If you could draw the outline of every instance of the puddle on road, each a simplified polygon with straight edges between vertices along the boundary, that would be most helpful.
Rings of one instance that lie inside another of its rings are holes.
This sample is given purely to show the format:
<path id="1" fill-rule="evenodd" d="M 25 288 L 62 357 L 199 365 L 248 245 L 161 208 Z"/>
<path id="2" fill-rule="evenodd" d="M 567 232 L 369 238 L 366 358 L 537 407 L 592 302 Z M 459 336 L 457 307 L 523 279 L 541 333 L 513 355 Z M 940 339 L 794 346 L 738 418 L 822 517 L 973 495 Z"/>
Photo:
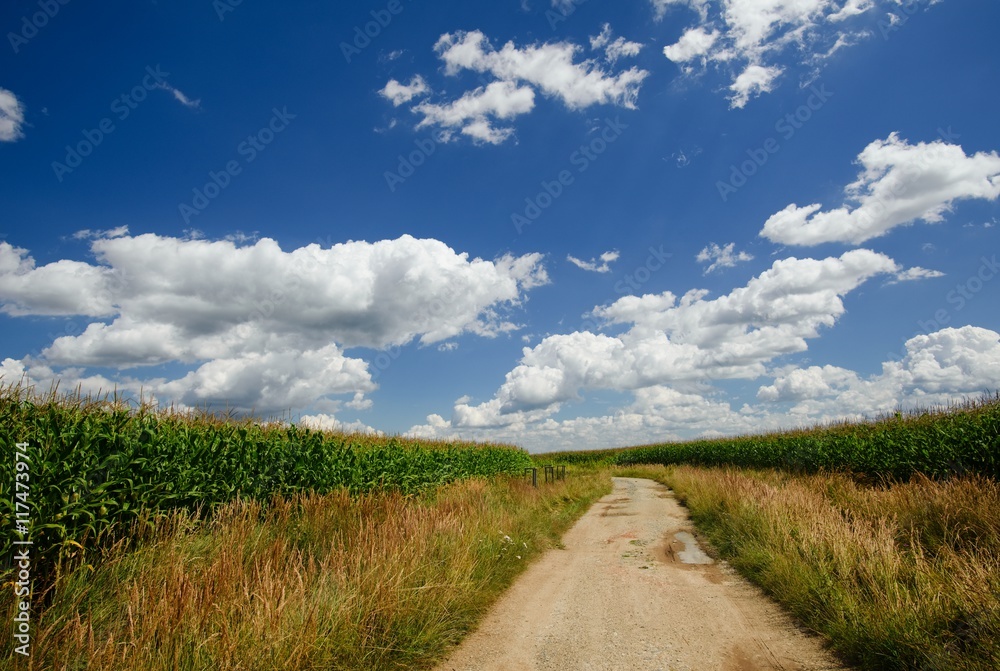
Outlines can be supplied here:
<path id="1" fill-rule="evenodd" d="M 681 531 L 674 534 L 674 541 L 670 544 L 672 552 L 681 563 L 702 565 L 707 564 L 713 564 L 714 560 L 703 551 L 698 544 L 696 538 L 690 533 L 685 531 Z"/>

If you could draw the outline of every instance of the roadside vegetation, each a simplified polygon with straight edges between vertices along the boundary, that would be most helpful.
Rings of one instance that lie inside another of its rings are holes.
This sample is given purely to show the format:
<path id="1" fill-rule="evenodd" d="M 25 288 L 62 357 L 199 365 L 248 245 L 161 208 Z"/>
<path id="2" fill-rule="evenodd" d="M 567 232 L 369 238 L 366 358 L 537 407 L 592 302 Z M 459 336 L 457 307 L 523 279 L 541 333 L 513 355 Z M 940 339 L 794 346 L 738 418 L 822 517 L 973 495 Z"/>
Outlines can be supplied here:
<path id="1" fill-rule="evenodd" d="M 531 559 L 555 545 L 574 520 L 611 488 L 607 474 L 575 477 L 535 489 L 519 478 L 467 479 L 410 496 L 397 492 L 299 494 L 265 503 L 241 500 L 221 505 L 209 519 L 184 510 L 170 514 L 136 547 L 111 549 L 96 568 L 81 566 L 60 576 L 49 594 L 50 605 L 38 615 L 31 659 L 16 668 L 112 670 L 203 669 L 409 669 L 429 667 L 470 629 Z M 8 622 L 13 614 L 6 589 L 0 611 Z"/>
<path id="2" fill-rule="evenodd" d="M 672 487 L 718 555 L 764 589 L 808 627 L 823 634 L 840 657 L 862 669 L 986 670 L 1000 667 L 1000 396 L 945 409 L 884 416 L 870 421 L 727 439 L 533 456 L 514 446 L 434 442 L 323 432 L 272 422 L 160 412 L 113 398 L 37 397 L 16 386 L 0 388 L 0 540 L 5 559 L 0 568 L 0 617 L 11 623 L 20 602 L 14 597 L 13 540 L 18 537 L 15 443 L 26 444 L 32 548 L 32 656 L 24 659 L 0 647 L 0 667 L 35 669 L 427 669 L 467 633 L 531 559 L 552 546 L 587 507 L 611 489 L 610 474 L 653 478 Z M 533 488 L 523 469 L 553 463 L 569 466 L 569 478 Z"/>
<path id="3" fill-rule="evenodd" d="M 0 472 L 0 531 L 4 559 L 0 571 L 0 617 L 12 623 L 22 600 L 15 597 L 14 540 L 31 538 L 31 656 L 15 655 L 9 635 L 0 650 L 0 666 L 31 669 L 216 669 L 419 668 L 429 666 L 465 633 L 531 559 L 555 544 L 573 521 L 612 486 L 606 475 L 581 475 L 533 489 L 522 476 L 533 460 L 523 449 L 506 445 L 434 442 L 317 431 L 281 423 L 164 412 L 112 398 L 37 396 L 15 385 L 0 389 L 0 438 L 5 450 Z M 18 472 L 29 475 L 22 496 L 13 488 Z"/>
<path id="4" fill-rule="evenodd" d="M 799 473 L 812 473 L 829 471 L 848 472 L 859 478 L 904 480 L 916 474 L 937 478 L 973 473 L 999 479 L 1000 473 L 1000 393 L 947 407 L 922 409 L 880 415 L 866 421 L 847 421 L 785 431 L 597 450 L 556 452 L 540 455 L 553 462 L 577 466 L 592 465 L 626 466 L 644 464 L 686 464 L 710 466 L 737 466 L 751 468 L 773 468 Z"/>

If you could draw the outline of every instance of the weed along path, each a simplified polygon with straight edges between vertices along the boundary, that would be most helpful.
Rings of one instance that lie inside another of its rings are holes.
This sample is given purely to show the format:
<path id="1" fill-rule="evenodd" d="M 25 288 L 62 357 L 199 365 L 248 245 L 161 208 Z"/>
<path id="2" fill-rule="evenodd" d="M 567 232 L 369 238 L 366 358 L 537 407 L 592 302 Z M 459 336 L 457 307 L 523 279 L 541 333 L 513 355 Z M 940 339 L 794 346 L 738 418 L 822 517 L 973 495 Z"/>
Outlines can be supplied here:
<path id="1" fill-rule="evenodd" d="M 819 640 L 798 629 L 780 608 L 724 565 L 716 564 L 696 546 L 689 517 L 666 487 L 647 479 L 614 478 L 614 492 L 596 503 L 563 538 L 564 548 L 551 551 L 529 567 L 487 615 L 477 631 L 473 632 L 436 671 L 582 671 L 586 670 L 641 671 L 684 671 L 825 670 L 845 668 L 825 652 Z"/>

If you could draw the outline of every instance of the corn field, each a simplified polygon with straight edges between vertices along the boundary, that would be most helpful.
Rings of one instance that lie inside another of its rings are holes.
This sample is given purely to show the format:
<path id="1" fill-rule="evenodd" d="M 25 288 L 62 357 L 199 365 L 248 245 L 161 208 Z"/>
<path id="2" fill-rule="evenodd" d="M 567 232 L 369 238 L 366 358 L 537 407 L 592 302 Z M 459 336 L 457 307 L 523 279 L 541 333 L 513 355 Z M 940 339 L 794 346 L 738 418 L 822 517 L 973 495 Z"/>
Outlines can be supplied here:
<path id="1" fill-rule="evenodd" d="M 34 556 L 50 567 L 61 557 L 71 557 L 120 537 L 123 531 L 171 510 L 184 509 L 210 512 L 214 506 L 239 498 L 267 502 L 273 497 L 309 492 L 324 493 L 346 488 L 352 494 L 382 489 L 410 494 L 460 479 L 521 472 L 532 461 L 523 449 L 503 445 L 428 442 L 391 437 L 334 434 L 282 423 L 267 424 L 174 414 L 145 407 L 132 407 L 118 399 L 37 397 L 17 386 L 0 387 L 0 445 L 4 446 L 0 469 L 0 540 L 5 564 L 12 555 L 15 526 L 15 444 L 27 443 L 28 502 Z M 10 566 L 3 565 L 0 574 L 6 574 Z"/>
<path id="2" fill-rule="evenodd" d="M 918 473 L 934 478 L 973 473 L 993 478 L 1000 478 L 1000 394 L 947 409 L 909 413 L 897 413 L 868 422 L 850 423 L 786 432 L 638 447 L 620 451 L 610 457 L 615 465 L 662 464 L 726 465 L 754 468 L 779 468 L 797 472 L 848 471 L 858 475 L 905 480 Z"/>

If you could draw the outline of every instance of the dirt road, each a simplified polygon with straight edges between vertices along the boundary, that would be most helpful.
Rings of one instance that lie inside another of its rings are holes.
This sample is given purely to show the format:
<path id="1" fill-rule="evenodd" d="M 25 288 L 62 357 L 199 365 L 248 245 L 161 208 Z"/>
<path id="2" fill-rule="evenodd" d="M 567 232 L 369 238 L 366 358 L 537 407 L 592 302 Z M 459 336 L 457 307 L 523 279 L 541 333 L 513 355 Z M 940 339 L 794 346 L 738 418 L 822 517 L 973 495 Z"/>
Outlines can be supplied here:
<path id="1" fill-rule="evenodd" d="M 819 640 L 800 631 L 775 604 L 725 566 L 713 563 L 695 546 L 689 516 L 665 487 L 646 479 L 614 478 L 614 492 L 596 503 L 563 538 L 565 549 L 552 550 L 533 564 L 497 603 L 480 626 L 436 671 L 570 671 L 599 670 L 726 671 L 844 669 L 824 651 Z"/>

